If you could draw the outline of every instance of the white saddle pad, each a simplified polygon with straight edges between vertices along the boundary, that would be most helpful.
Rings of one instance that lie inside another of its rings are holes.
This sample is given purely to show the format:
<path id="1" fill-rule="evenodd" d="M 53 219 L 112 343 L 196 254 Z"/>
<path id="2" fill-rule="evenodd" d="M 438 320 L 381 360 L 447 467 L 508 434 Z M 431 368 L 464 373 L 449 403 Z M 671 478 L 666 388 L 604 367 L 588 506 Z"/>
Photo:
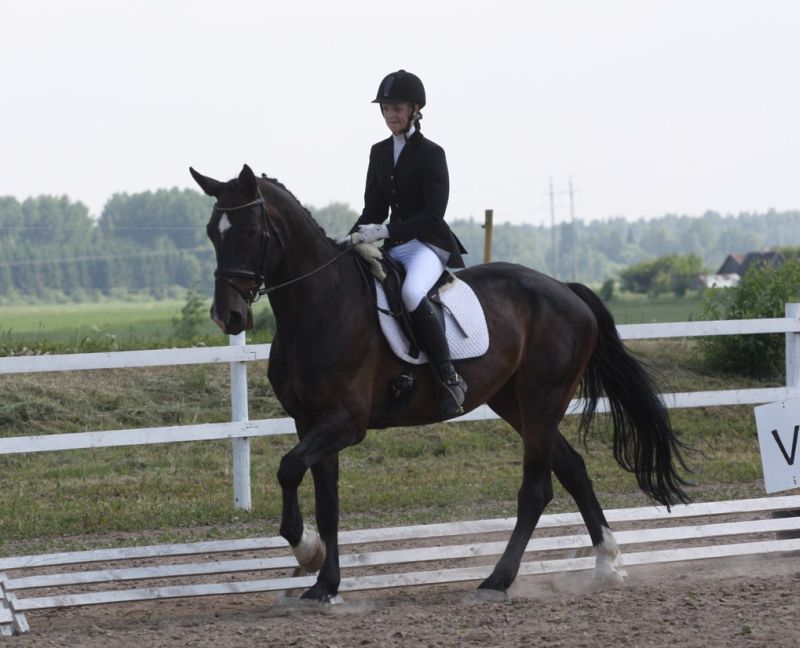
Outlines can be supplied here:
<path id="1" fill-rule="evenodd" d="M 473 290 L 463 280 L 455 279 L 441 287 L 439 292 L 445 315 L 445 331 L 451 354 L 453 360 L 479 357 L 486 353 L 489 344 L 488 331 L 484 312 Z M 410 344 L 396 320 L 390 315 L 379 310 L 379 319 L 382 330 L 393 352 L 401 359 L 411 364 L 423 364 L 429 362 L 423 351 L 415 358 L 408 355 Z M 376 279 L 377 301 L 379 309 L 390 310 L 382 285 Z"/>

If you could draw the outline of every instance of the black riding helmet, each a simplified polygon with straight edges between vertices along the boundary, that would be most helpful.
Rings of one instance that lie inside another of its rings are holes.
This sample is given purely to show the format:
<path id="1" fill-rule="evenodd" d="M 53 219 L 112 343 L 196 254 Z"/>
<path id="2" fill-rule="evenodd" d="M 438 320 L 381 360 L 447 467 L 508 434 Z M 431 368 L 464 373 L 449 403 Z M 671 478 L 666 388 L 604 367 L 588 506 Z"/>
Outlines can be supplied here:
<path id="1" fill-rule="evenodd" d="M 385 104 L 402 103 L 406 102 L 419 105 L 420 109 L 425 106 L 426 102 L 425 88 L 418 76 L 401 69 L 386 76 L 382 81 L 378 89 L 377 95 L 372 103 Z"/>

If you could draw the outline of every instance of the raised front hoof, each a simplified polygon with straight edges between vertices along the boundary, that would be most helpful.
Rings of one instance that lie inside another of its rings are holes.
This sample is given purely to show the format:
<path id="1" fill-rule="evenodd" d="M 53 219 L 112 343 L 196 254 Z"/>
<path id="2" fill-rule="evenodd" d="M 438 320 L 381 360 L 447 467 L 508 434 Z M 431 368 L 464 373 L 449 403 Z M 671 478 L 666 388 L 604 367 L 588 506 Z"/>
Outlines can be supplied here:
<path id="1" fill-rule="evenodd" d="M 482 588 L 478 588 L 467 597 L 466 602 L 470 604 L 479 604 L 503 602 L 508 601 L 508 593 L 504 590 Z"/>
<path id="2" fill-rule="evenodd" d="M 299 565 L 306 573 L 313 573 L 319 571 L 325 561 L 326 555 L 326 547 L 320 538 L 317 532 L 305 527 L 299 544 L 291 548 Z"/>

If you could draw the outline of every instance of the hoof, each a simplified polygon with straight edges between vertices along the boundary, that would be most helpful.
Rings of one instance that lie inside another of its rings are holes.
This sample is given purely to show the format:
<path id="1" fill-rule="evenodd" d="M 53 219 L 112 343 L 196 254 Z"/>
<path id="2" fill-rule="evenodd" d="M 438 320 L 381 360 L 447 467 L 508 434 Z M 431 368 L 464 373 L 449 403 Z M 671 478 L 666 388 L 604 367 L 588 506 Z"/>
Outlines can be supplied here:
<path id="1" fill-rule="evenodd" d="M 607 529 L 603 529 L 604 540 L 597 548 L 597 553 L 593 580 L 595 585 L 609 587 L 615 587 L 623 585 L 627 575 L 622 562 L 622 557 L 612 533 Z"/>
<path id="2" fill-rule="evenodd" d="M 497 602 L 503 602 L 509 600 L 506 591 L 493 589 L 482 588 L 478 588 L 467 597 L 466 602 L 472 604 L 492 603 Z"/>
<path id="3" fill-rule="evenodd" d="M 285 595 L 278 597 L 278 605 L 288 608 L 295 609 L 305 609 L 309 610 L 320 609 L 330 606 L 344 604 L 344 600 L 340 593 L 332 596 L 327 595 L 319 599 L 313 598 L 296 597 Z"/>
<path id="4" fill-rule="evenodd" d="M 325 562 L 326 552 L 325 544 L 321 540 L 317 532 L 305 527 L 300 541 L 297 545 L 292 547 L 292 551 L 296 558 L 300 567 L 308 573 L 313 573 L 319 570 Z"/>
<path id="5" fill-rule="evenodd" d="M 291 616 L 296 615 L 333 614 L 341 611 L 346 608 L 344 599 L 338 594 L 331 597 L 327 597 L 323 600 L 302 598 L 293 596 L 279 595 L 277 603 L 269 612 L 267 616 Z"/>
<path id="6" fill-rule="evenodd" d="M 598 565 L 595 570 L 593 578 L 593 585 L 600 587 L 618 587 L 623 586 L 627 573 L 623 570 L 610 565 L 606 565 L 602 566 Z"/>

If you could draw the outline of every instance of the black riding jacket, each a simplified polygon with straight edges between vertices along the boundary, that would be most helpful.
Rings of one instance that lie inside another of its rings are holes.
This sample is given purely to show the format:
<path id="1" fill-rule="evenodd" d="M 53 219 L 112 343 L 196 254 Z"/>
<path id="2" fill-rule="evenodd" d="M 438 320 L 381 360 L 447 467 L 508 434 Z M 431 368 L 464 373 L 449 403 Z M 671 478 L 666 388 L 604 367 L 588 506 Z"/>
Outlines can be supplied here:
<path id="1" fill-rule="evenodd" d="M 424 137 L 420 131 L 415 131 L 408 139 L 394 165 L 394 149 L 392 137 L 377 143 L 371 149 L 365 189 L 364 210 L 351 231 L 355 231 L 359 225 L 383 223 L 391 210 L 388 227 L 389 237 L 383 247 L 388 248 L 415 239 L 435 246 L 449 253 L 447 267 L 462 268 L 464 264 L 461 254 L 467 252 L 444 220 L 445 211 L 449 194 L 449 177 L 445 154 L 443 148 Z"/>

